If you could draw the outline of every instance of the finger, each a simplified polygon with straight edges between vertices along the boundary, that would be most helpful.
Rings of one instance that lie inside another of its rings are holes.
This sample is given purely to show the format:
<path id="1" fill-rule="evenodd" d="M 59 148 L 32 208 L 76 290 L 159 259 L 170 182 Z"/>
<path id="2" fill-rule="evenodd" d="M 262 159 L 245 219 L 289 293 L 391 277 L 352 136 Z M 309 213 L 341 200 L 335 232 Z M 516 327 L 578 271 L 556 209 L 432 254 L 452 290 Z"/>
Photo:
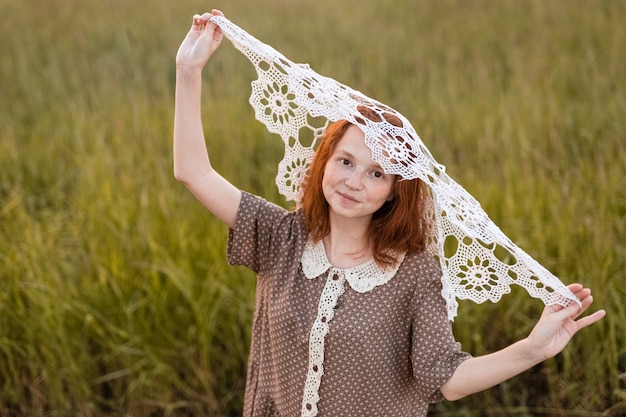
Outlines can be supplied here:
<path id="1" fill-rule="evenodd" d="M 574 303 L 567 307 L 562 310 L 568 312 L 555 317 L 561 320 L 567 320 L 567 318 L 574 320 L 581 315 L 590 307 L 593 302 L 593 298 L 589 293 L 585 298 L 581 299 L 581 304 L 580 306 Z M 568 316 L 565 314 L 571 314 Z M 597 318 L 599 320 L 601 317 Z M 597 321 L 597 320 L 593 321 L 593 322 Z"/>
<path id="2" fill-rule="evenodd" d="M 580 314 L 585 310 L 576 303 L 572 303 L 566 307 L 562 307 L 558 305 L 553 305 L 547 306 L 544 310 L 544 315 L 549 315 L 551 320 L 558 322 L 564 322 L 568 320 L 573 320 Z"/>
<path id="3" fill-rule="evenodd" d="M 192 23 L 192 30 L 197 30 L 200 24 L 199 18 L 200 16 L 196 14 L 193 16 Z"/>
<path id="4" fill-rule="evenodd" d="M 192 29 L 198 31 L 199 31 L 203 30 L 208 20 L 208 19 L 203 16 L 205 15 L 200 15 L 196 14 L 193 18 Z"/>
<path id="5" fill-rule="evenodd" d="M 591 289 L 581 286 L 577 288 L 576 288 L 572 291 L 576 297 L 580 300 L 590 295 L 591 293 Z"/>
<path id="6" fill-rule="evenodd" d="M 583 289 L 576 294 L 580 302 L 581 308 L 581 310 L 585 310 L 587 307 L 593 303 L 593 297 L 591 294 L 591 290 L 587 289 Z"/>
<path id="7" fill-rule="evenodd" d="M 588 326 L 598 321 L 607 315 L 605 310 L 600 310 L 588 316 L 582 318 L 576 321 L 577 326 L 577 330 L 579 330 Z"/>
<path id="8" fill-rule="evenodd" d="M 219 44 L 223 37 L 223 33 L 217 24 L 209 19 L 207 22 L 207 31 L 211 37 L 211 38 L 215 43 Z M 223 13 L 215 8 L 210 16 L 223 16 Z"/>
<path id="9" fill-rule="evenodd" d="M 206 12 L 201 15 L 197 14 L 194 15 L 193 20 L 193 28 L 197 30 L 199 29 L 203 29 L 207 24 L 212 16 L 212 14 L 207 12 Z"/>

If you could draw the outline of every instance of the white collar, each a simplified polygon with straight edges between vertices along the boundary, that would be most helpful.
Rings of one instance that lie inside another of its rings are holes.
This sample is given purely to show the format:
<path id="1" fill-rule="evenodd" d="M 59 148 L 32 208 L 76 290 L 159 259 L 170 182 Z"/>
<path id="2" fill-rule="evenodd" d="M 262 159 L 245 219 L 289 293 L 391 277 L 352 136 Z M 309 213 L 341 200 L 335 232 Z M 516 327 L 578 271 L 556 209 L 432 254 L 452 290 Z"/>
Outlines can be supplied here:
<path id="1" fill-rule="evenodd" d="M 355 267 L 343 269 L 334 267 L 327 258 L 325 248 L 322 240 L 315 243 L 309 238 L 304 249 L 301 260 L 302 267 L 306 278 L 311 279 L 318 277 L 330 269 L 345 276 L 345 277 L 352 289 L 360 293 L 368 292 L 378 286 L 386 284 L 397 272 L 404 258 L 405 252 L 395 258 L 399 260 L 392 267 L 386 268 L 382 268 L 372 259 Z"/>

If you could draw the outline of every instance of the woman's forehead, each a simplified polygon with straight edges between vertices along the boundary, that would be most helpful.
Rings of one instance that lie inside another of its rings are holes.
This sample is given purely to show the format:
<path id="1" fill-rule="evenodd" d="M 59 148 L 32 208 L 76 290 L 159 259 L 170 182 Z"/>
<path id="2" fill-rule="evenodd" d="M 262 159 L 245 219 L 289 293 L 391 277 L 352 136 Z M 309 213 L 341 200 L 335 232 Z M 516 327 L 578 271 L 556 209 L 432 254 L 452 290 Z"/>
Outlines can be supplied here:
<path id="1" fill-rule="evenodd" d="M 381 167 L 379 163 L 373 160 L 373 155 L 371 149 L 366 145 L 364 133 L 358 127 L 353 125 L 348 128 L 341 139 L 337 143 L 334 150 L 334 153 L 342 153 L 352 157 L 362 159 L 366 162 L 370 163 L 371 165 L 379 168 Z"/>

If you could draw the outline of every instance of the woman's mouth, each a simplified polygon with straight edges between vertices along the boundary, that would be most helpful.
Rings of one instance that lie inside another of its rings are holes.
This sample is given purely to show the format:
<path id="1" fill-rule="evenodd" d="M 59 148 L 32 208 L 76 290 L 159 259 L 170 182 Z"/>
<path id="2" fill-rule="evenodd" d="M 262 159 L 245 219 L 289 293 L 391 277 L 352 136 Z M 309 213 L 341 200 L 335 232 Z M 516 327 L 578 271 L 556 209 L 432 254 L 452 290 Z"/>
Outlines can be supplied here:
<path id="1" fill-rule="evenodd" d="M 350 195 L 339 192 L 338 194 L 340 195 L 342 199 L 347 201 L 350 202 L 356 203 L 360 202 L 357 199 Z"/>

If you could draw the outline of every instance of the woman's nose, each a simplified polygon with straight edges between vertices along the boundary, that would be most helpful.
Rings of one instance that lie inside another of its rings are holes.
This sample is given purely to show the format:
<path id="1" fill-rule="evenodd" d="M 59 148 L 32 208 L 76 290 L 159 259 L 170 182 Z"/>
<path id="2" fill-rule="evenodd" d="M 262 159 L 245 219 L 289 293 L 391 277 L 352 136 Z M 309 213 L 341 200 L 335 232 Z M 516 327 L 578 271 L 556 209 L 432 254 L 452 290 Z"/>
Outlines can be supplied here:
<path id="1" fill-rule="evenodd" d="M 357 172 L 353 172 L 347 176 L 345 180 L 346 185 L 350 188 L 353 189 L 358 190 L 362 188 L 363 186 L 363 179 L 361 174 Z"/>

